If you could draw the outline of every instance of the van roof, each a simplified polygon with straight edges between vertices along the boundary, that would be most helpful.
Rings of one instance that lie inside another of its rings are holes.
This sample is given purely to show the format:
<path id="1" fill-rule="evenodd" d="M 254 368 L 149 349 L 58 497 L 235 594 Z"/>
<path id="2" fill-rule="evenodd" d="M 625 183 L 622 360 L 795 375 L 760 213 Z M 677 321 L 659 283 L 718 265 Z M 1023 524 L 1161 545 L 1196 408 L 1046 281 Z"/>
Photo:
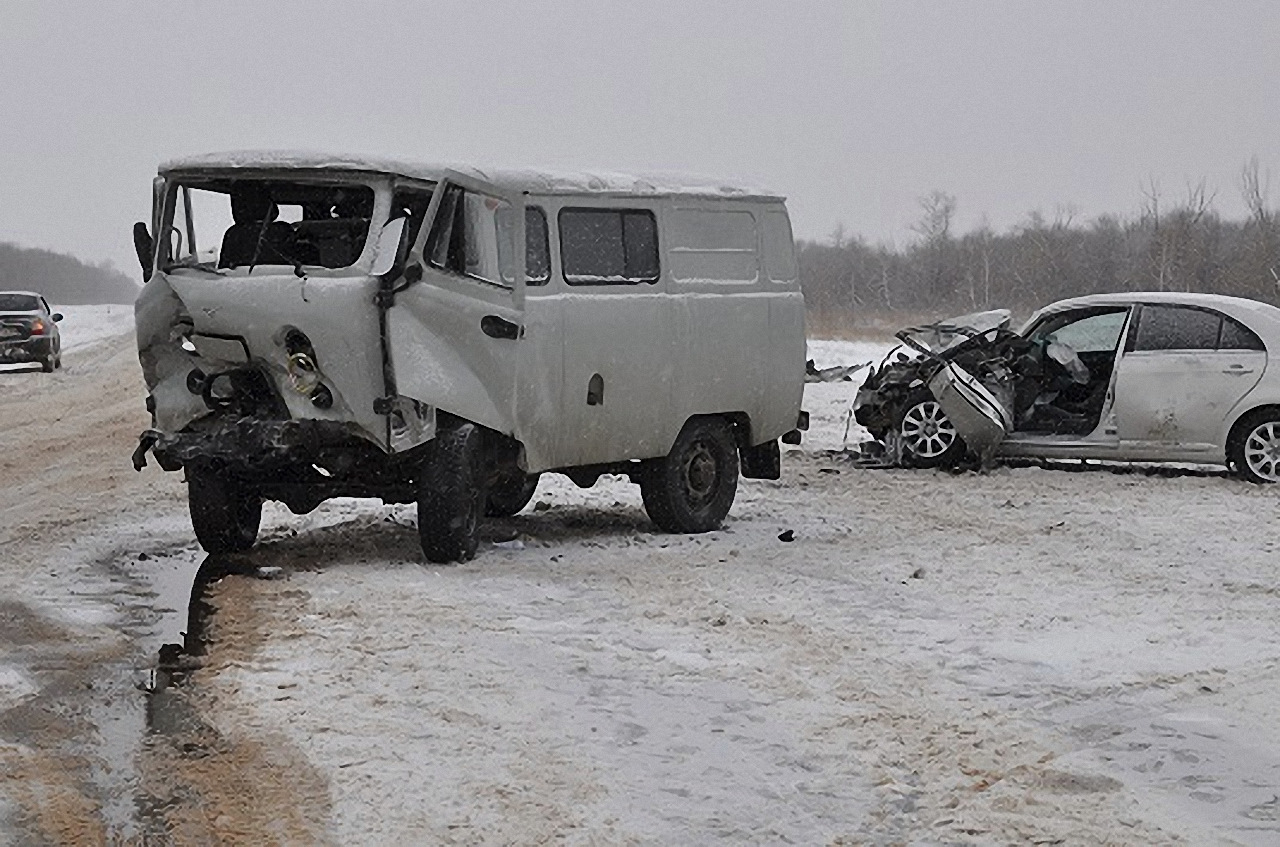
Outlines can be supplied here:
<path id="1" fill-rule="evenodd" d="M 356 156 L 308 151 L 262 150 L 213 153 L 171 159 L 160 166 L 159 173 L 202 170 L 303 170 L 330 169 L 398 175 L 431 181 L 437 181 L 446 170 L 453 170 L 508 190 L 536 194 L 593 194 L 714 197 L 725 199 L 763 198 L 782 199 L 781 195 L 765 189 L 706 177 L 670 174 L 629 174 L 609 172 L 575 172 L 534 169 L 503 169 L 444 163 L 426 163 L 379 157 Z"/>

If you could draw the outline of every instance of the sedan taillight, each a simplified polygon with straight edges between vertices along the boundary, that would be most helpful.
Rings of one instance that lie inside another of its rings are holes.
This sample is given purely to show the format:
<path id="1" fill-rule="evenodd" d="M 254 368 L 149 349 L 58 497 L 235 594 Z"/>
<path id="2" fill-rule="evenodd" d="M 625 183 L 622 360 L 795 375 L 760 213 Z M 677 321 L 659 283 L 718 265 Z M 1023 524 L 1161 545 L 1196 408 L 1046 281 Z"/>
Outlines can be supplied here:
<path id="1" fill-rule="evenodd" d="M 43 335 L 45 331 L 45 325 L 43 321 L 39 319 L 32 322 L 30 330 L 30 334 L 34 336 Z"/>

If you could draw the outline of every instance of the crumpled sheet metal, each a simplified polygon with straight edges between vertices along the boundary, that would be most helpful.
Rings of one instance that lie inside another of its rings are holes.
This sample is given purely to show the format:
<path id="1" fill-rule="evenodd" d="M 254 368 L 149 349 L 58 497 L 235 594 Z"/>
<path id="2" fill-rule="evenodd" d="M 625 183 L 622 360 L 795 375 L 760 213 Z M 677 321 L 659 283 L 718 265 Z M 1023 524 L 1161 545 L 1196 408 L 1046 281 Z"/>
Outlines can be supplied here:
<path id="1" fill-rule="evenodd" d="M 852 381 L 853 375 L 864 369 L 871 367 L 872 363 L 868 362 L 855 365 L 841 366 L 835 366 L 821 369 L 817 368 L 814 361 L 811 359 L 806 362 L 805 383 L 824 383 L 844 381 Z"/>

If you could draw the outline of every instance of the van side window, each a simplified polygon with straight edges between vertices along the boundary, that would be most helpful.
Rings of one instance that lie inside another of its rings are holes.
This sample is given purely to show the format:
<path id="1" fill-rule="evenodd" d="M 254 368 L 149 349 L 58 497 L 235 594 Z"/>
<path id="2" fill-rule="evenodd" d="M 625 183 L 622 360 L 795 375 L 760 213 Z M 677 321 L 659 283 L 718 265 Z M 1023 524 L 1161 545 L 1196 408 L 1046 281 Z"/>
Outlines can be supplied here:
<path id="1" fill-rule="evenodd" d="M 527 285 L 545 285 L 549 280 L 550 268 L 547 221 L 545 211 L 539 206 L 526 206 L 525 211 L 525 275 Z M 497 220 L 500 236 L 499 247 L 502 258 L 502 270 L 503 280 L 509 284 L 515 279 L 507 256 L 506 244 L 510 243 L 512 236 L 510 232 L 512 217 L 509 207 L 503 207 L 498 211 Z"/>
<path id="2" fill-rule="evenodd" d="M 758 278 L 758 240 L 754 215 L 747 211 L 677 207 L 671 212 L 667 243 L 671 277 L 682 281 L 751 282 Z"/>
<path id="3" fill-rule="evenodd" d="M 770 279 L 776 282 L 790 282 L 795 280 L 798 274 L 794 251 L 792 233 L 788 217 L 784 212 L 769 210 L 763 216 L 763 243 L 766 262 L 766 269 Z"/>
<path id="4" fill-rule="evenodd" d="M 660 274 L 656 218 L 651 210 L 589 208 L 564 208 L 558 216 L 562 264 L 566 282 L 573 285 L 627 284 L 656 281 Z"/>
<path id="5" fill-rule="evenodd" d="M 455 185 L 446 188 L 424 252 L 430 264 L 437 268 L 509 288 L 502 280 L 499 244 L 501 235 L 497 220 L 500 209 L 509 208 L 509 204 L 500 199 L 463 190 Z"/>

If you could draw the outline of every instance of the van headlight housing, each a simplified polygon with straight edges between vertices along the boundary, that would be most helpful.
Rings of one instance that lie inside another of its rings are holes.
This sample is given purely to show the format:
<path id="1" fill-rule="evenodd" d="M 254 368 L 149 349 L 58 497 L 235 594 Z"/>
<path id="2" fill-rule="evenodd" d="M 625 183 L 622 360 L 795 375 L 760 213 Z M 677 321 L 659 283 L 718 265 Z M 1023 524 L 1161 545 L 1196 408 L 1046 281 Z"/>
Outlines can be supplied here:
<path id="1" fill-rule="evenodd" d="M 286 370 L 288 374 L 291 387 L 300 394 L 308 395 L 312 393 L 320 383 L 320 377 L 317 366 L 313 358 L 305 353 L 295 353 L 289 356 Z"/>

